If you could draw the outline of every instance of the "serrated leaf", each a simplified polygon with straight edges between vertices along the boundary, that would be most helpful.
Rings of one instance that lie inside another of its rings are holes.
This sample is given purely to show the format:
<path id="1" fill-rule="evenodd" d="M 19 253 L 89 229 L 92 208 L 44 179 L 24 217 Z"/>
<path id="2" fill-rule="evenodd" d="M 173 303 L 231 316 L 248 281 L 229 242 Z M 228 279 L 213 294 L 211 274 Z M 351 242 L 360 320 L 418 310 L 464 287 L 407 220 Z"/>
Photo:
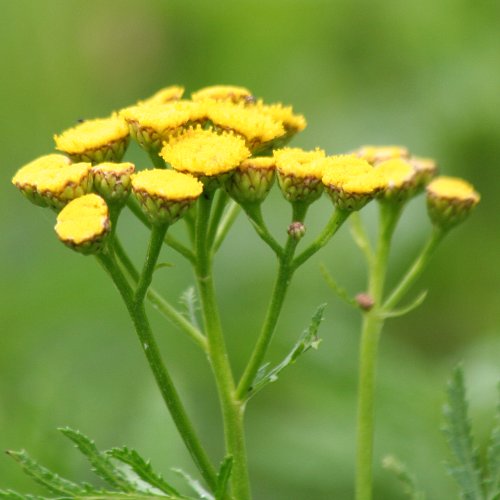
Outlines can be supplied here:
<path id="1" fill-rule="evenodd" d="M 197 311 L 199 310 L 197 294 L 195 289 L 193 286 L 189 286 L 181 295 L 179 301 L 183 306 L 185 310 L 185 315 L 188 319 L 195 327 L 199 329 L 199 324 L 197 318 Z"/>
<path id="2" fill-rule="evenodd" d="M 317 335 L 320 324 L 323 318 L 323 314 L 326 304 L 322 304 L 317 309 L 311 320 L 308 328 L 304 330 L 300 338 L 283 361 L 273 368 L 267 371 L 262 366 L 259 370 L 259 377 L 256 377 L 247 397 L 251 398 L 267 385 L 277 380 L 281 372 L 296 361 L 299 357 L 311 348 L 317 349 L 321 340 Z"/>
<path id="3" fill-rule="evenodd" d="M 487 451 L 488 463 L 488 472 L 489 470 L 487 485 L 488 483 L 488 500 L 496 500 L 500 499 L 500 383 L 498 386 L 499 399 L 498 400 L 495 418 L 495 423 L 491 435 Z"/>
<path id="4" fill-rule="evenodd" d="M 36 482 L 44 487 L 52 493 L 65 496 L 73 496 L 79 494 L 85 494 L 90 492 L 99 493 L 100 491 L 87 485 L 81 486 L 60 476 L 52 471 L 43 466 L 33 459 L 23 450 L 19 452 L 9 451 L 6 453 L 17 462 L 22 468 L 24 472 Z"/>
<path id="5" fill-rule="evenodd" d="M 215 494 L 215 500 L 222 500 L 226 497 L 229 481 L 231 475 L 233 464 L 233 456 L 226 456 L 222 462 L 217 476 L 217 482 Z"/>
<path id="6" fill-rule="evenodd" d="M 204 500 L 215 500 L 214 496 L 203 487 L 199 481 L 193 478 L 187 473 L 181 469 L 177 468 L 171 469 L 184 479 L 189 487 L 197 494 L 199 499 Z"/>
<path id="7" fill-rule="evenodd" d="M 383 466 L 385 469 L 394 473 L 403 486 L 403 490 L 407 497 L 412 500 L 425 500 L 426 496 L 423 492 L 418 490 L 414 476 L 410 474 L 406 466 L 395 457 L 393 456 L 386 456 L 383 461 Z"/>
<path id="8" fill-rule="evenodd" d="M 459 485 L 461 489 L 461 498 L 468 500 L 481 500 L 485 498 L 482 489 L 482 485 L 478 455 L 474 445 L 468 413 L 468 409 L 462 368 L 458 366 L 454 370 L 447 389 L 448 401 L 444 408 L 445 426 L 443 430 L 454 459 L 453 463 L 448 464 L 448 471 Z"/>
<path id="9" fill-rule="evenodd" d="M 67 427 L 59 429 L 63 434 L 73 442 L 76 446 L 86 457 L 91 465 L 94 472 L 111 486 L 125 493 L 136 492 L 140 492 L 135 484 L 127 479 L 123 472 L 116 468 L 106 454 L 99 451 L 91 440 L 80 432 Z"/>
<path id="10" fill-rule="evenodd" d="M 134 472 L 139 478 L 151 486 L 169 495 L 174 495 L 180 498 L 181 496 L 176 489 L 164 480 L 161 475 L 157 474 L 153 469 L 149 460 L 145 460 L 136 450 L 125 447 L 120 448 L 114 448 L 106 452 L 110 456 L 130 466 Z"/>
<path id="11" fill-rule="evenodd" d="M 46 497 L 35 495 L 25 494 L 21 494 L 11 490 L 0 490 L 0 499 L 5 500 L 48 500 L 48 498 Z"/>

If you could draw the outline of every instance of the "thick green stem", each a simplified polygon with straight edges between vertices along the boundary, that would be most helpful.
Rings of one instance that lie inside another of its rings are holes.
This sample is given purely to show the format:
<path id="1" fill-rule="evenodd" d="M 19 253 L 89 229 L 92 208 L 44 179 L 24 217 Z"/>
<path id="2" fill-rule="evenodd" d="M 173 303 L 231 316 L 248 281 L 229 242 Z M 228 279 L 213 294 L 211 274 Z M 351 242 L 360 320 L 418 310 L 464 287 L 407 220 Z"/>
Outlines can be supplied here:
<path id="1" fill-rule="evenodd" d="M 397 306 L 400 301 L 418 278 L 426 267 L 434 253 L 435 250 L 447 232 L 440 228 L 435 226 L 427 243 L 408 271 L 386 300 L 383 306 L 384 311 L 388 311 Z"/>
<path id="2" fill-rule="evenodd" d="M 135 300 L 136 295 L 112 256 L 101 253 L 97 258 L 107 271 L 121 295 L 136 329 L 140 342 L 163 398 L 175 424 L 185 444 L 201 474 L 210 488 L 214 491 L 216 487 L 216 472 L 201 444 L 183 406 L 172 380 L 161 358 L 160 352 L 153 335 L 144 308 L 144 304 Z"/>
<path id="3" fill-rule="evenodd" d="M 196 223 L 196 236 L 195 243 L 197 259 L 195 269 L 201 304 L 205 330 L 208 342 L 208 355 L 214 374 L 220 402 L 224 426 L 225 441 L 227 454 L 233 456 L 233 465 L 231 477 L 232 493 L 237 500 L 246 500 L 251 499 L 243 421 L 244 411 L 244 406 L 235 396 L 235 386 L 223 335 L 221 323 L 217 305 L 212 274 L 212 254 L 211 249 L 207 244 L 208 226 L 212 201 L 212 193 L 206 193 L 198 199 L 198 215 Z"/>
<path id="4" fill-rule="evenodd" d="M 361 339 L 359 364 L 357 427 L 357 445 L 356 500 L 371 500 L 373 486 L 373 450 L 374 428 L 374 398 L 377 354 L 380 335 L 383 325 L 383 320 L 380 315 L 390 248 L 393 234 L 401 213 L 403 205 L 384 201 L 380 201 L 379 206 L 379 232 L 375 256 L 369 263 L 369 276 L 368 291 L 374 303 L 373 308 L 364 314 Z"/>

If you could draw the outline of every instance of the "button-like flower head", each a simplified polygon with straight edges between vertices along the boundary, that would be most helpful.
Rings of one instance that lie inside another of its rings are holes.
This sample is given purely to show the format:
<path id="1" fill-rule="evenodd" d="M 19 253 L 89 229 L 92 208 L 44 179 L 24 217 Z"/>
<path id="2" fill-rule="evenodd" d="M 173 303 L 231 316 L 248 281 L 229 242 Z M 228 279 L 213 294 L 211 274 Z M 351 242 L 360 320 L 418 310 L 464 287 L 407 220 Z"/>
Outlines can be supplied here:
<path id="1" fill-rule="evenodd" d="M 318 149 L 311 151 L 306 151 L 299 148 L 285 148 L 274 151 L 274 155 L 278 177 L 279 186 L 285 198 L 291 202 L 302 202 L 311 203 L 316 200 L 321 196 L 323 189 L 322 179 L 324 166 L 321 160 L 325 158 L 325 151 Z"/>
<path id="2" fill-rule="evenodd" d="M 216 180 L 237 167 L 251 155 L 242 138 L 230 132 L 218 133 L 212 130 L 205 130 L 199 126 L 188 129 L 178 136 L 170 138 L 161 151 L 160 155 L 175 169 L 181 172 L 189 173 L 199 178 L 204 182 Z M 213 187 L 217 183 L 210 183 Z"/>
<path id="3" fill-rule="evenodd" d="M 275 174 L 275 161 L 273 157 L 256 157 L 243 161 L 232 173 L 225 184 L 225 188 L 232 198 L 241 204 L 261 203 L 267 196 L 274 182 Z"/>
<path id="4" fill-rule="evenodd" d="M 170 86 L 162 89 L 158 91 L 154 94 L 148 98 L 141 101 L 137 104 L 164 104 L 169 102 L 176 101 L 181 99 L 184 93 L 184 88 L 180 86 Z"/>
<path id="5" fill-rule="evenodd" d="M 79 252 L 86 254 L 93 254 L 98 252 L 102 249 L 110 229 L 109 210 L 104 200 L 99 196 L 95 194 L 89 194 L 71 201 L 58 215 L 55 230 L 60 240 L 69 247 Z"/>
<path id="6" fill-rule="evenodd" d="M 94 190 L 110 204 L 122 205 L 129 196 L 131 188 L 131 176 L 134 172 L 135 168 L 132 163 L 120 163 L 104 162 L 96 165 L 92 167 L 93 185 Z"/>
<path id="7" fill-rule="evenodd" d="M 70 201 L 91 191 L 92 181 L 90 174 L 91 163 L 72 163 L 66 156 L 55 154 L 40 157 L 21 168 L 14 177 L 12 181 L 30 201 L 40 206 L 49 206 L 57 210 L 61 208 Z"/>
<path id="8" fill-rule="evenodd" d="M 341 155 L 329 157 L 324 161 L 324 174 L 322 180 L 327 189 L 327 191 L 336 206 L 343 210 L 351 211 L 355 211 L 359 210 L 375 197 L 380 190 L 384 187 L 384 183 L 380 177 L 376 175 L 374 169 L 367 161 L 362 159 L 355 155 Z"/>
<path id="9" fill-rule="evenodd" d="M 471 184 L 459 178 L 440 176 L 431 181 L 427 188 L 427 204 L 429 216 L 435 225 L 445 228 L 449 228 L 464 221 L 472 210 L 480 202 L 480 195 L 476 192 Z"/>
<path id="10" fill-rule="evenodd" d="M 381 179 L 383 183 L 383 188 L 379 194 L 379 198 L 388 200 L 401 202 L 407 200 L 417 192 L 416 171 L 408 161 L 400 159 L 391 159 L 379 163 L 375 166 L 374 171 Z"/>
<path id="11" fill-rule="evenodd" d="M 117 162 L 121 161 L 129 143 L 129 132 L 128 127 L 124 120 L 118 116 L 115 115 L 108 118 L 101 119 L 87 120 L 72 128 L 66 130 L 59 135 L 55 135 L 54 138 L 56 145 L 56 149 L 65 153 L 75 162 L 83 162 L 98 163 L 108 161 L 113 161 Z"/>
<path id="12" fill-rule="evenodd" d="M 243 102 L 244 103 L 253 103 L 255 99 L 249 90 L 243 87 L 223 85 L 217 85 L 213 86 L 209 86 L 192 93 L 192 100 L 195 101 L 211 100 L 218 101 L 229 101 L 235 103 Z"/>
<path id="13" fill-rule="evenodd" d="M 409 158 L 409 152 L 407 148 L 402 146 L 380 146 L 366 145 L 361 147 L 353 153 L 373 165 L 375 165 L 381 162 L 393 159 L 405 159 Z"/>
<path id="14" fill-rule="evenodd" d="M 139 171 L 132 176 L 132 191 L 140 203 L 143 210 L 154 225 L 172 224 L 182 217 L 203 191 L 203 185 L 195 177 L 172 170 L 157 169 Z"/>

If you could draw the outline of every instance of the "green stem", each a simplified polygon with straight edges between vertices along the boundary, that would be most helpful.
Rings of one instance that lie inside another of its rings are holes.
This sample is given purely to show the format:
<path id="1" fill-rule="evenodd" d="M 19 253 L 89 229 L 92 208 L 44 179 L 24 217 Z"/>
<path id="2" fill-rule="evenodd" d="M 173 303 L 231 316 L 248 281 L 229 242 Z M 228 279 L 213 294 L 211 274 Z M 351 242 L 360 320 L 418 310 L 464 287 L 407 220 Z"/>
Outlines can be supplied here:
<path id="1" fill-rule="evenodd" d="M 246 213 L 254 228 L 259 236 L 274 252 L 280 258 L 283 254 L 283 249 L 270 233 L 264 221 L 260 204 L 252 204 L 243 206 Z"/>
<path id="2" fill-rule="evenodd" d="M 369 239 L 362 222 L 361 217 L 359 212 L 356 212 L 351 215 L 350 219 L 351 225 L 351 233 L 354 240 L 357 245 L 363 253 L 368 264 L 370 266 L 374 258 L 372 246 Z"/>
<path id="3" fill-rule="evenodd" d="M 241 209 L 240 205 L 233 201 L 231 201 L 228 208 L 224 214 L 217 229 L 217 234 L 216 232 L 213 248 L 214 252 L 217 252 L 239 214 Z"/>
<path id="4" fill-rule="evenodd" d="M 176 238 L 169 234 L 167 234 L 164 241 L 168 246 L 181 255 L 186 258 L 189 262 L 194 263 L 195 259 L 194 253 L 188 248 L 177 240 Z"/>
<path id="5" fill-rule="evenodd" d="M 397 305 L 421 274 L 429 262 L 434 253 L 435 250 L 443 238 L 446 234 L 446 231 L 436 226 L 435 226 L 427 243 L 408 271 L 388 297 L 383 306 L 384 311 L 389 311 Z"/>
<path id="6" fill-rule="evenodd" d="M 295 269 L 301 265 L 325 245 L 333 236 L 349 216 L 350 212 L 336 208 L 334 212 L 323 230 L 313 242 L 300 254 L 294 259 L 292 266 Z"/>
<path id="7" fill-rule="evenodd" d="M 211 212 L 211 216 L 208 229 L 207 240 L 207 244 L 209 248 L 213 247 L 219 224 L 225 208 L 229 199 L 228 195 L 223 189 L 219 189 L 216 203 Z"/>
<path id="8" fill-rule="evenodd" d="M 109 274 L 122 297 L 137 332 L 140 342 L 163 398 L 175 424 L 198 469 L 210 488 L 215 491 L 217 479 L 215 470 L 201 444 L 183 406 L 172 380 L 161 358 L 160 352 L 153 335 L 144 308 L 143 302 L 137 302 L 133 290 L 111 255 L 101 254 L 98 259 Z"/>
<path id="9" fill-rule="evenodd" d="M 196 236 L 195 243 L 197 260 L 195 270 L 202 308 L 203 321 L 207 335 L 209 359 L 214 373 L 223 418 L 225 441 L 227 453 L 232 456 L 234 461 L 232 470 L 231 481 L 233 496 L 239 500 L 246 500 L 251 499 L 243 421 L 244 411 L 244 405 L 234 397 L 235 390 L 233 377 L 224 340 L 215 294 L 212 272 L 212 253 L 207 244 L 208 227 L 212 202 L 212 193 L 206 193 L 198 199 L 198 215 L 196 223 Z"/>
<path id="10" fill-rule="evenodd" d="M 357 424 L 356 500 L 368 500 L 372 499 L 373 479 L 373 447 L 374 425 L 374 397 L 377 353 L 380 335 L 383 325 L 383 320 L 380 315 L 391 242 L 396 225 L 402 211 L 403 205 L 384 201 L 380 201 L 379 206 L 379 232 L 375 257 L 369 263 L 369 276 L 368 291 L 374 302 L 374 308 L 364 314 L 361 339 L 359 365 Z"/>
<path id="11" fill-rule="evenodd" d="M 236 392 L 236 397 L 241 401 L 245 401 L 255 379 L 257 373 L 263 361 L 272 339 L 276 326 L 295 268 L 291 266 L 298 240 L 289 235 L 284 249 L 278 254 L 279 264 L 277 277 L 273 288 L 271 300 L 266 315 L 263 326 L 249 360 L 241 377 Z M 307 211 L 307 205 L 297 204 L 293 204 L 292 222 L 303 222 Z"/>
<path id="12" fill-rule="evenodd" d="M 156 291 L 150 287 L 147 293 L 147 297 L 151 304 L 173 324 L 186 334 L 205 352 L 207 351 L 207 344 L 206 337 L 189 321 L 163 297 Z M 119 240 L 115 238 L 115 254 L 128 274 L 135 283 L 139 278 L 139 274 Z"/>

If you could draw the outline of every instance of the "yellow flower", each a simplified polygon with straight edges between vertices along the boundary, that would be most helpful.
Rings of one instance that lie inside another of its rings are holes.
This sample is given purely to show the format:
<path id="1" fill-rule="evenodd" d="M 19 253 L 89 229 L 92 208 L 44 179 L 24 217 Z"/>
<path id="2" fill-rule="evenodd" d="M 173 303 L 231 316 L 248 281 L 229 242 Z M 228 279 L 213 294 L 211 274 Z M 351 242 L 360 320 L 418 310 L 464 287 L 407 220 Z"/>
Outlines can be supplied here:
<path id="1" fill-rule="evenodd" d="M 232 131 L 244 137 L 249 148 L 255 152 L 264 148 L 273 140 L 284 135 L 285 131 L 282 122 L 275 119 L 259 110 L 257 107 L 234 104 L 229 102 L 205 101 L 206 116 L 213 124 L 217 128 L 224 130 Z"/>
<path id="2" fill-rule="evenodd" d="M 413 167 L 415 171 L 415 181 L 417 184 L 417 188 L 419 191 L 426 185 L 430 182 L 437 172 L 437 165 L 435 160 L 430 158 L 424 158 L 411 156 L 408 160 Z"/>
<path id="3" fill-rule="evenodd" d="M 322 180 L 324 166 L 322 161 L 325 157 L 325 152 L 320 149 L 308 151 L 298 148 L 282 148 L 274 151 L 274 155 L 280 189 L 287 200 L 293 202 L 302 202 L 311 203 L 320 197 L 323 189 Z"/>
<path id="4" fill-rule="evenodd" d="M 89 194 L 71 201 L 58 215 L 55 230 L 60 240 L 71 248 L 82 253 L 87 254 L 96 253 L 102 249 L 106 237 L 110 229 L 109 210 L 104 200 L 96 194 Z"/>
<path id="5" fill-rule="evenodd" d="M 404 159 L 409 157 L 409 152 L 407 148 L 402 146 L 379 146 L 367 145 L 361 147 L 353 153 L 374 165 L 380 162 L 392 159 L 396 159 L 400 158 Z"/>
<path id="6" fill-rule="evenodd" d="M 269 192 L 274 182 L 275 174 L 275 161 L 273 157 L 256 157 L 243 161 L 233 172 L 226 182 L 225 187 L 230 196 L 238 202 L 242 204 L 255 203 L 261 203 L 265 198 Z"/>
<path id="7" fill-rule="evenodd" d="M 471 211 L 480 201 L 480 195 L 476 192 L 471 184 L 459 178 L 441 176 L 431 181 L 427 187 L 427 205 L 429 215 L 433 223 L 441 227 L 448 228 L 460 223 L 468 216 Z"/>
<path id="8" fill-rule="evenodd" d="M 133 175 L 132 180 L 132 189 L 134 194 L 139 201 L 143 209 L 146 214 L 154 224 L 171 224 L 178 220 L 189 208 L 200 195 L 203 190 L 203 184 L 191 175 L 178 172 L 173 170 L 155 169 L 144 170 Z"/>
<path id="9" fill-rule="evenodd" d="M 85 161 L 93 163 L 97 163 L 105 161 L 120 161 L 124 154 L 128 145 L 129 139 L 129 132 L 128 127 L 124 120 L 118 116 L 115 115 L 108 118 L 101 119 L 87 120 L 70 129 L 65 130 L 62 134 L 53 136 L 58 150 L 68 154 L 73 161 Z"/>
<path id="10" fill-rule="evenodd" d="M 379 195 L 383 198 L 395 201 L 404 201 L 413 195 L 417 192 L 416 171 L 414 167 L 407 161 L 400 159 L 392 159 L 378 163 L 375 167 L 374 171 L 381 179 L 383 183 L 383 188 Z"/>
<path id="11" fill-rule="evenodd" d="M 280 103 L 266 105 L 260 99 L 256 106 L 259 111 L 269 116 L 274 120 L 283 124 L 285 131 L 285 135 L 280 140 L 281 146 L 297 133 L 305 129 L 307 123 L 305 117 L 302 115 L 294 115 L 292 106 L 284 106 Z"/>
<path id="12" fill-rule="evenodd" d="M 376 195 L 384 185 L 383 181 L 380 176 L 377 176 L 372 166 L 366 161 L 354 155 L 339 155 L 326 158 L 324 162 L 324 173 L 322 181 L 326 188 L 335 205 L 344 210 L 354 211 L 360 209 Z"/>
<path id="13" fill-rule="evenodd" d="M 160 155 L 176 170 L 189 173 L 201 178 L 211 177 L 226 173 L 240 165 L 242 161 L 250 156 L 250 152 L 247 148 L 243 139 L 232 133 L 226 132 L 219 134 L 212 130 L 205 130 L 198 126 L 189 129 L 178 136 L 170 138 L 161 151 Z"/>
<path id="14" fill-rule="evenodd" d="M 175 101 L 181 99 L 184 93 L 184 88 L 180 86 L 170 86 L 160 90 L 148 98 L 144 100 L 139 102 L 138 104 L 164 104 L 168 102 Z"/>
<path id="15" fill-rule="evenodd" d="M 131 177 L 136 167 L 131 163 L 120 163 L 104 162 L 96 165 L 92 167 L 93 187 L 96 192 L 105 199 L 108 203 L 121 205 L 127 200 L 131 187 Z"/>
<path id="16" fill-rule="evenodd" d="M 60 209 L 71 200 L 80 196 L 90 191 L 92 186 L 92 180 L 90 175 L 91 163 L 72 163 L 66 156 L 55 154 L 40 157 L 23 167 L 17 172 L 12 181 L 30 201 L 41 206 L 49 206 L 56 209 Z"/>
<path id="17" fill-rule="evenodd" d="M 223 85 L 217 85 L 213 86 L 209 86 L 201 89 L 196 92 L 192 93 L 192 100 L 195 101 L 209 100 L 220 101 L 230 101 L 234 103 L 243 102 L 250 103 L 254 101 L 254 97 L 249 90 L 243 87 Z"/>

